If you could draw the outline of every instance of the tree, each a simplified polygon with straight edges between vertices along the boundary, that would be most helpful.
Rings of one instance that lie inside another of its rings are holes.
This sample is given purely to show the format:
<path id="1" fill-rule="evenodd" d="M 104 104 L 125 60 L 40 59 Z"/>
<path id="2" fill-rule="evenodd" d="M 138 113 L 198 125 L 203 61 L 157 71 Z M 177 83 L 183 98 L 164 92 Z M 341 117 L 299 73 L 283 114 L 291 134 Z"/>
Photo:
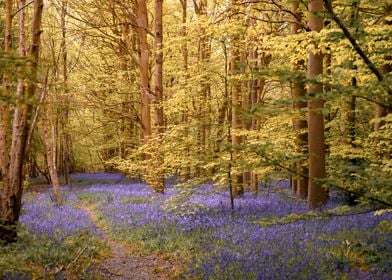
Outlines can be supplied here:
<path id="1" fill-rule="evenodd" d="M 68 0 L 62 0 L 60 8 L 61 32 L 61 50 L 62 54 L 63 88 L 63 97 L 64 105 L 63 114 L 59 117 L 61 118 L 62 132 L 62 136 L 60 145 L 61 149 L 60 152 L 61 164 L 63 167 L 63 173 L 65 177 L 65 181 L 68 186 L 72 186 L 71 177 L 70 178 L 71 168 L 71 161 L 72 155 L 71 138 L 70 134 L 68 130 L 70 105 L 69 104 L 68 75 L 68 57 L 66 43 L 67 28 L 66 23 Z"/>
<path id="2" fill-rule="evenodd" d="M 321 181 L 326 177 L 325 160 L 325 148 L 324 125 L 324 119 L 322 110 L 323 106 L 323 101 L 322 96 L 323 88 L 318 76 L 323 73 L 323 57 L 319 49 L 317 48 L 309 52 L 308 67 L 307 76 L 311 83 L 308 87 L 308 124 L 309 130 L 308 134 L 309 150 L 309 176 L 308 199 L 308 206 L 311 208 L 317 208 L 326 204 L 328 196 L 326 191 L 323 187 L 323 183 Z M 323 26 L 323 19 L 321 14 L 323 7 L 323 2 L 320 0 L 312 0 L 308 2 L 309 8 L 309 19 L 308 24 L 311 30 L 316 32 L 320 32 Z"/>
<path id="3" fill-rule="evenodd" d="M 180 0 L 181 5 L 182 9 L 182 23 L 181 34 L 184 39 L 182 47 L 181 46 L 182 52 L 183 63 L 184 79 L 184 91 L 186 90 L 188 83 L 189 76 L 188 71 L 188 55 L 189 57 L 188 49 L 188 45 L 186 35 L 187 37 L 187 0 Z M 184 130 L 184 139 L 187 139 L 189 135 L 189 130 L 188 126 L 189 116 L 188 108 L 184 108 L 184 111 L 182 116 L 182 120 L 185 127 Z M 181 174 L 184 180 L 185 181 L 189 180 L 191 171 L 189 163 L 185 162 L 182 168 Z M 186 150 L 189 155 L 189 147 Z"/>
<path id="4" fill-rule="evenodd" d="M 299 72 L 292 84 L 292 96 L 294 100 L 294 108 L 299 116 L 293 120 L 293 127 L 296 133 L 296 144 L 298 152 L 301 154 L 307 153 L 307 149 L 308 143 L 307 138 L 308 136 L 305 130 L 307 130 L 307 122 L 303 116 L 303 111 L 307 105 L 305 100 L 306 96 L 306 91 L 304 77 L 301 75 L 304 67 L 304 60 L 294 62 L 294 70 Z M 306 163 L 301 160 L 294 162 L 294 169 L 297 174 L 294 174 L 292 184 L 293 192 L 302 198 L 306 198 L 308 191 L 308 178 L 307 180 L 308 169 Z M 302 28 L 301 24 L 298 21 L 301 17 L 298 7 L 299 3 L 294 1 L 292 11 L 295 16 L 291 25 L 291 33 L 294 35 L 298 33 Z"/>
<path id="5" fill-rule="evenodd" d="M 44 108 L 41 112 L 41 125 L 39 126 L 40 130 L 41 138 L 45 148 L 45 155 L 51 183 L 53 188 L 55 199 L 57 204 L 60 205 L 62 204 L 62 198 L 60 190 L 60 186 L 56 162 L 57 149 L 56 148 L 56 138 L 57 136 L 55 132 L 55 116 L 53 108 Z M 47 77 L 46 82 L 47 84 Z M 47 85 L 44 86 L 47 87 Z"/>
<path id="6" fill-rule="evenodd" d="M 9 105 L 7 101 L 1 100 L 1 115 L 0 138 L 0 147 L 1 151 L 0 155 L 1 173 L 2 184 L 0 216 L 1 217 L 0 224 L 0 240 L 4 240 L 7 242 L 15 240 L 15 233 L 8 227 L 13 226 L 15 218 L 13 214 L 13 206 L 15 202 L 15 198 L 12 193 L 9 174 L 9 146 L 8 139 L 10 115 Z M 4 54 L 9 56 L 12 48 L 12 0 L 6 0 L 5 17 L 6 15 L 5 26 Z M 5 72 L 3 75 L 3 95 L 8 98 L 10 97 L 10 80 L 9 73 Z"/>
<path id="7" fill-rule="evenodd" d="M 43 0 L 35 0 L 33 3 L 33 9 L 31 42 L 28 54 L 29 60 L 27 66 L 28 81 L 26 91 L 20 82 L 16 93 L 16 101 L 12 125 L 11 145 L 9 151 L 2 154 L 2 182 L 1 207 L 0 211 L 1 215 L 0 226 L 0 240 L 7 242 L 12 242 L 16 240 L 16 230 L 15 226 L 19 218 L 22 204 L 23 182 L 24 175 L 23 169 L 28 148 L 27 144 L 28 133 L 31 126 L 32 116 L 35 97 L 35 93 L 37 86 L 38 63 L 39 57 L 42 16 Z M 12 10 L 11 1 L 7 1 L 7 12 L 6 45 L 5 50 L 10 51 L 11 28 L 12 24 L 11 20 Z M 24 45 L 24 25 L 21 25 L 19 30 L 20 38 L 19 46 L 20 50 Z M 4 131 L 8 131 L 8 123 L 3 127 Z M 21 12 L 19 15 L 21 22 L 24 16 Z M 10 160 L 8 164 L 6 159 L 8 156 Z M 8 88 L 6 82 L 4 88 Z M 4 176 L 7 171 L 8 175 Z M 23 3 L 23 0 L 18 3 Z M 2 120 L 4 123 L 4 116 Z"/>
<path id="8" fill-rule="evenodd" d="M 163 29 L 162 25 L 163 15 L 163 0 L 155 0 L 155 31 L 154 38 L 155 60 L 155 90 L 153 100 L 155 115 L 154 114 L 155 121 L 154 123 L 156 143 L 156 150 L 155 169 L 159 171 L 153 175 L 154 177 L 152 181 L 155 191 L 159 193 L 164 193 L 164 172 L 162 168 L 164 157 L 161 150 L 163 133 L 164 131 L 164 122 L 163 99 Z"/>
<path id="9" fill-rule="evenodd" d="M 232 37 L 231 44 L 230 75 L 231 73 L 231 121 L 232 135 L 231 140 L 233 147 L 233 161 L 236 162 L 238 161 L 238 150 L 243 141 L 242 137 L 239 133 L 239 131 L 242 127 L 241 117 L 240 115 L 242 102 L 242 91 L 241 82 L 239 78 L 239 74 L 241 73 L 240 48 L 240 42 L 239 31 L 236 30 Z M 243 174 L 238 171 L 232 174 L 233 178 L 231 180 L 233 185 L 232 187 L 234 196 L 241 195 L 244 193 L 243 184 Z M 234 0 L 231 3 L 231 7 L 235 15 L 239 14 L 238 7 L 238 2 Z M 234 17 L 238 19 L 238 16 Z"/>

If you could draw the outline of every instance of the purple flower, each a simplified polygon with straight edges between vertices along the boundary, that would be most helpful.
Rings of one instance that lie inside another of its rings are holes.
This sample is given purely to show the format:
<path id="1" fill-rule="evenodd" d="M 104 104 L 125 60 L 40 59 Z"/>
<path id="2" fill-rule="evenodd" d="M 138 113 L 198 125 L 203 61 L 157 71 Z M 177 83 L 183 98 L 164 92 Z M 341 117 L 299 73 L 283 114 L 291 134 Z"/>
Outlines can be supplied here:
<path id="1" fill-rule="evenodd" d="M 263 187 L 257 197 L 249 193 L 235 199 L 235 211 L 231 210 L 229 191 L 210 184 L 197 187 L 190 196 L 182 200 L 175 200 L 175 195 L 180 195 L 180 189 L 170 186 L 164 195 L 155 195 L 149 186 L 143 183 L 109 184 L 96 184 L 87 186 L 68 197 L 71 204 L 55 208 L 46 195 L 38 197 L 34 203 L 25 204 L 26 213 L 21 220 L 30 230 L 43 234 L 53 235 L 59 229 L 65 234 L 71 234 L 80 230 L 87 229 L 94 232 L 94 227 L 89 219 L 79 210 L 71 206 L 81 194 L 97 196 L 98 212 L 116 237 L 128 239 L 135 232 L 143 233 L 139 240 L 148 246 L 155 247 L 173 245 L 192 252 L 193 259 L 189 261 L 189 269 L 192 276 L 205 279 L 321 279 L 342 278 L 342 273 L 335 264 L 344 254 L 344 241 L 353 240 L 365 248 L 372 248 L 374 255 L 384 251 L 385 261 L 378 261 L 379 268 L 373 266 L 368 275 L 388 280 L 392 256 L 391 233 L 380 229 L 379 223 L 392 220 L 391 214 L 376 216 L 371 213 L 358 215 L 301 220 L 290 224 L 265 227 L 251 222 L 260 219 L 305 213 L 308 209 L 303 202 L 288 198 L 280 193 L 289 193 L 288 181 L 273 182 L 275 192 L 267 192 Z M 77 179 L 94 181 L 113 179 L 115 181 L 120 178 L 118 174 L 98 173 L 100 174 L 75 174 Z M 332 208 L 342 204 L 338 196 L 334 196 L 325 208 Z M 359 254 L 363 259 L 364 249 Z"/>
<path id="2" fill-rule="evenodd" d="M 85 212 L 70 205 L 66 205 L 58 206 L 54 204 L 49 194 L 41 194 L 32 201 L 24 203 L 23 212 L 20 218 L 20 223 L 33 233 L 61 239 L 82 231 L 88 231 L 93 234 L 97 234 L 96 228 L 90 218 Z M 73 195 L 63 197 L 66 202 L 69 199 L 70 202 L 76 198 Z"/>

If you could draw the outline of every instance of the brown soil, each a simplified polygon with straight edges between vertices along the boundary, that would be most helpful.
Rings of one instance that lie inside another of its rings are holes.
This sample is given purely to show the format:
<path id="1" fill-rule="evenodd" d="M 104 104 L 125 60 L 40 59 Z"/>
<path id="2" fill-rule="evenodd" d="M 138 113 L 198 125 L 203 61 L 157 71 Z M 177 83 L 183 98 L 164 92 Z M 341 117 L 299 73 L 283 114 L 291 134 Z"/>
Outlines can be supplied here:
<path id="1" fill-rule="evenodd" d="M 161 256 L 153 254 L 147 255 L 143 255 L 137 254 L 127 245 L 112 239 L 105 231 L 106 230 L 98 226 L 98 228 L 104 240 L 110 248 L 111 252 L 110 256 L 97 265 L 97 272 L 103 279 L 122 280 L 128 279 L 137 280 L 175 279 L 175 265 L 168 260 L 163 259 Z M 81 209 L 87 213 L 96 224 L 96 217 L 92 208 L 87 206 L 81 206 Z"/>

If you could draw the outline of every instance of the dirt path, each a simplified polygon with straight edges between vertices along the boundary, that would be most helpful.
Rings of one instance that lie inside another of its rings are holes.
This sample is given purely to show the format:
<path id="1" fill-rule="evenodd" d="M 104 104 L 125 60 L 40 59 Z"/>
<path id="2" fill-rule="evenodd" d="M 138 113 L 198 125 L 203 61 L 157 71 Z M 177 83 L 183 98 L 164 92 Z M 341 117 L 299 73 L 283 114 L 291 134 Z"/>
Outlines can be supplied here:
<path id="1" fill-rule="evenodd" d="M 97 226 L 98 230 L 110 248 L 111 252 L 111 256 L 97 265 L 97 273 L 104 279 L 121 280 L 125 279 L 140 280 L 174 279 L 174 272 L 175 266 L 169 261 L 163 259 L 157 255 L 138 255 L 132 254 L 128 246 L 112 239 L 106 231 L 97 224 L 97 219 L 95 215 L 94 210 L 90 207 L 84 205 L 79 208 L 86 212 Z"/>

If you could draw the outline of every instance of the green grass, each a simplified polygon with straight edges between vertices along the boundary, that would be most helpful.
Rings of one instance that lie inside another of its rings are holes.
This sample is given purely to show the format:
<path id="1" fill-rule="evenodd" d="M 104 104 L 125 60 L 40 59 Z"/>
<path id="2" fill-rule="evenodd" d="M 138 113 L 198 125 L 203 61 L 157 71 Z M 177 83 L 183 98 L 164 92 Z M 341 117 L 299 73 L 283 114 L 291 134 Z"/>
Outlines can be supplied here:
<path id="1" fill-rule="evenodd" d="M 72 185 L 81 186 L 93 185 L 98 184 L 115 184 L 118 182 L 114 180 L 95 180 L 77 179 L 73 179 L 72 181 Z M 33 187 L 39 185 L 48 185 L 47 179 L 41 176 L 39 177 L 29 179 L 28 184 L 28 185 Z M 63 177 L 59 177 L 59 181 L 60 185 L 65 185 L 65 178 Z"/>
<path id="2" fill-rule="evenodd" d="M 69 278 L 84 279 L 94 277 L 93 264 L 107 252 L 108 248 L 100 239 L 85 232 L 69 237 L 62 241 L 36 236 L 24 231 L 20 231 L 18 242 L 12 245 L 0 247 L 0 276 L 8 275 L 12 279 L 22 279 L 23 276 L 30 276 L 34 279 L 40 278 L 43 274 L 51 280 L 61 269 Z"/>
<path id="3" fill-rule="evenodd" d="M 147 203 L 151 203 L 155 200 L 154 199 L 149 197 L 149 198 L 144 197 L 130 196 L 124 196 L 124 197 L 120 199 L 120 203 L 131 203 L 140 204 Z"/>
<path id="4" fill-rule="evenodd" d="M 78 193 L 77 196 L 81 203 L 86 203 L 91 205 L 95 205 L 95 206 L 108 204 L 112 202 L 113 201 L 113 197 L 111 193 L 107 192 L 99 193 L 88 193 L 82 192 L 84 193 Z"/>

